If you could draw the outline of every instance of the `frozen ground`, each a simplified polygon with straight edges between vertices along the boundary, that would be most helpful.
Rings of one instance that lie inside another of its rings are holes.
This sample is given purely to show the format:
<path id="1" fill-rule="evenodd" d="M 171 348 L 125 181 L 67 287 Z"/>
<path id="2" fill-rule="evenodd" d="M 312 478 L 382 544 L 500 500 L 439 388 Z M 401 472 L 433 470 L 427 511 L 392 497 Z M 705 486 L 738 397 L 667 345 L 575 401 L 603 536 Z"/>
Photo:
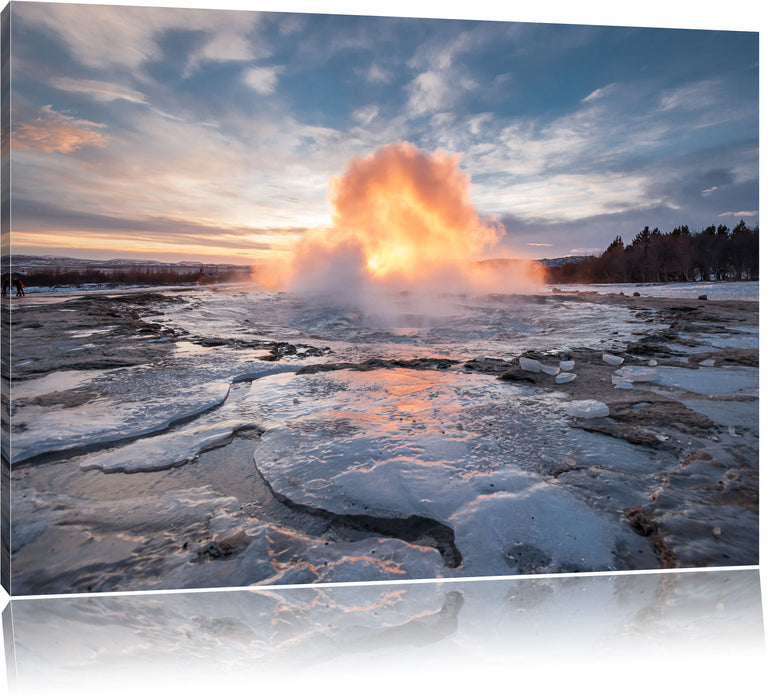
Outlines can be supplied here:
<path id="1" fill-rule="evenodd" d="M 709 299 L 722 300 L 742 300 L 759 301 L 759 281 L 750 282 L 726 282 L 666 283 L 593 284 L 586 285 L 578 284 L 566 284 L 556 285 L 555 288 L 567 292 L 582 292 L 593 291 L 604 294 L 621 293 L 632 295 L 637 291 L 640 295 L 658 297 L 696 299 L 701 295 L 706 295 Z"/>
<path id="2" fill-rule="evenodd" d="M 12 573 L 14 594 L 368 580 L 755 564 L 758 559 L 758 320 L 756 287 L 724 283 L 707 292 L 709 300 L 634 297 L 597 287 L 597 295 L 395 297 L 329 301 L 239 288 L 145 291 L 12 300 Z M 592 399 L 607 405 L 607 417 L 576 417 L 570 403 Z M 560 362 L 574 360 L 573 381 L 557 383 Z M 537 360 L 545 371 L 525 372 L 518 357 Z M 624 359 L 620 366 L 603 361 L 604 352 Z"/>

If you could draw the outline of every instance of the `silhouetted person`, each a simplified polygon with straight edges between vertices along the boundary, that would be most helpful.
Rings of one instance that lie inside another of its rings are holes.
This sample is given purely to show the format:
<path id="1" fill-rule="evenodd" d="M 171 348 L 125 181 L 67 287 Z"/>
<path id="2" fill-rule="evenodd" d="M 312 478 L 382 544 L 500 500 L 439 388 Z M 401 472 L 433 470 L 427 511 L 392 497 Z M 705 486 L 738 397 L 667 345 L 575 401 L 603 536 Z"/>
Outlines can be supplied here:
<path id="1" fill-rule="evenodd" d="M 2 296 L 7 296 L 7 294 L 10 284 L 9 280 L 5 277 L 2 281 Z"/>
<path id="2" fill-rule="evenodd" d="M 17 291 L 16 295 L 17 297 L 21 297 L 25 295 L 24 288 L 22 281 L 18 278 L 14 280 L 14 285 Z"/>

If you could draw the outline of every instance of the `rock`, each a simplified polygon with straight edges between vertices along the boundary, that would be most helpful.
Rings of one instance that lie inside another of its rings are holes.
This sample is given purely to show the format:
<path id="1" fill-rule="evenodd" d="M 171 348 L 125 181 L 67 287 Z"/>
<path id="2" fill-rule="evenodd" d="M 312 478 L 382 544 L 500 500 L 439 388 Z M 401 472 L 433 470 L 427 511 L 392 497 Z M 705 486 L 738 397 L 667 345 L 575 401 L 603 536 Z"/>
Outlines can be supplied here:
<path id="1" fill-rule="evenodd" d="M 615 366 L 620 366 L 623 362 L 623 358 L 613 355 L 607 353 L 603 353 L 602 357 L 603 361 L 610 365 Z"/>
<path id="2" fill-rule="evenodd" d="M 236 527 L 223 533 L 218 533 L 213 540 L 213 544 L 217 547 L 221 554 L 226 555 L 238 549 L 244 544 L 248 542 L 249 538 L 244 529 L 240 527 Z"/>
<path id="3" fill-rule="evenodd" d="M 542 363 L 537 360 L 525 357 L 520 357 L 519 360 L 520 367 L 525 371 L 534 372 L 542 372 Z"/>
<path id="4" fill-rule="evenodd" d="M 707 300 L 708 298 L 708 296 L 704 294 L 698 296 L 698 300 Z"/>
<path id="5" fill-rule="evenodd" d="M 559 367 L 553 367 L 548 365 L 542 364 L 541 367 L 541 371 L 546 374 L 553 376 L 557 375 L 561 372 Z"/>
<path id="6" fill-rule="evenodd" d="M 571 382 L 575 380 L 577 375 L 573 373 L 564 372 L 557 374 L 555 381 L 558 385 L 559 384 Z"/>
<path id="7" fill-rule="evenodd" d="M 588 399 L 584 400 L 571 401 L 567 406 L 567 415 L 574 417 L 587 419 L 607 417 L 609 414 L 609 409 L 607 405 L 597 400 Z"/>
<path id="8" fill-rule="evenodd" d="M 559 363 L 559 369 L 563 372 L 569 372 L 574 369 L 575 364 L 575 360 L 564 360 Z"/>
<path id="9" fill-rule="evenodd" d="M 639 297 L 642 295 L 638 292 L 634 292 L 633 295 L 635 297 Z"/>
<path id="10" fill-rule="evenodd" d="M 526 381 L 535 384 L 537 380 L 534 375 L 537 373 L 534 373 L 527 372 L 519 367 L 513 367 L 499 375 L 499 380 L 512 381 Z"/>
<path id="11" fill-rule="evenodd" d="M 657 366 L 658 362 L 654 359 L 650 359 L 647 364 L 649 365 L 647 366 L 653 367 Z"/>
<path id="12" fill-rule="evenodd" d="M 479 357 L 465 362 L 463 366 L 466 370 L 498 375 L 512 368 L 515 365 L 502 359 L 484 357 L 481 361 Z"/>

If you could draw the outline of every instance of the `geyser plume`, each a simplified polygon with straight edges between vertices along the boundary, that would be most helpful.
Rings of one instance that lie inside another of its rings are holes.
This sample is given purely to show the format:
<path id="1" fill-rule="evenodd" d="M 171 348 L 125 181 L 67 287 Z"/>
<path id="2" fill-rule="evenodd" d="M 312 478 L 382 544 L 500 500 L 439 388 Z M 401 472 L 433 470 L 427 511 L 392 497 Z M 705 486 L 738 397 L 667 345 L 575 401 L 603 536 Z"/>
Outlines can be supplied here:
<path id="1" fill-rule="evenodd" d="M 425 153 L 404 142 L 381 147 L 370 155 L 351 159 L 343 176 L 332 178 L 329 184 L 329 200 L 332 211 L 332 228 L 308 230 L 293 250 L 288 269 L 270 275 L 289 290 L 357 294 L 367 290 L 516 291 L 522 286 L 539 281 L 531 266 L 506 274 L 503 267 L 477 265 L 476 261 L 504 235 L 503 227 L 494 218 L 482 219 L 470 201 L 470 179 L 458 166 L 457 158 L 441 151 Z M 266 273 L 257 277 L 266 284 L 270 277 Z"/>

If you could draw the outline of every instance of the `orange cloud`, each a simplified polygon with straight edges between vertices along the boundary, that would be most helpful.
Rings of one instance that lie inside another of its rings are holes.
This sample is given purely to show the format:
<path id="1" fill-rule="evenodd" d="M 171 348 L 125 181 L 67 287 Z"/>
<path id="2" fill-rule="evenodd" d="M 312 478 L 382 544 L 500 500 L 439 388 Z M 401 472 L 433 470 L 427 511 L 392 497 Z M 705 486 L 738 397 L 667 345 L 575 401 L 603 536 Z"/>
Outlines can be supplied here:
<path id="1" fill-rule="evenodd" d="M 79 120 L 56 111 L 49 105 L 43 107 L 33 122 L 21 122 L 14 125 L 13 132 L 12 147 L 24 150 L 35 150 L 50 153 L 56 152 L 63 153 L 69 153 L 85 146 L 105 147 L 108 142 L 107 137 L 95 130 L 103 127 L 103 125 L 84 120 Z"/>

